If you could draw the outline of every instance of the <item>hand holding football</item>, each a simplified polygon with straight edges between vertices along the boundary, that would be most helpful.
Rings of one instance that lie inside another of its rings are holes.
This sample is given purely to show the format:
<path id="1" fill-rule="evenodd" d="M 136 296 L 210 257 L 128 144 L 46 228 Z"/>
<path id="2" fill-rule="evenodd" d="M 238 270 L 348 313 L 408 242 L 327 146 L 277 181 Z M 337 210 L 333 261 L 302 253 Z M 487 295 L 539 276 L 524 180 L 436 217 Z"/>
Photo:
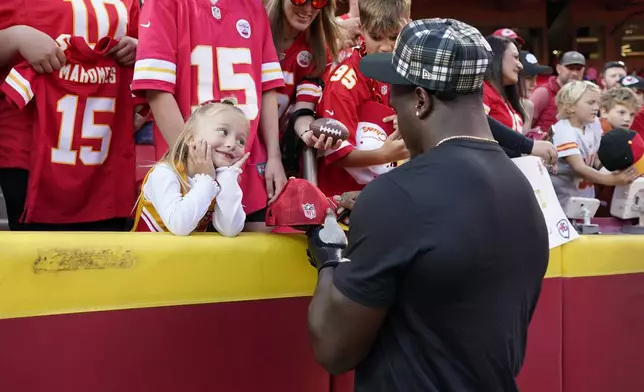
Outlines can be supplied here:
<path id="1" fill-rule="evenodd" d="M 332 138 L 335 143 L 338 139 L 339 140 L 345 141 L 349 136 L 349 132 L 346 126 L 340 122 L 334 119 L 326 118 L 320 118 L 315 120 L 310 124 L 309 128 L 313 133 L 313 135 L 317 138 L 324 134 L 328 138 Z"/>

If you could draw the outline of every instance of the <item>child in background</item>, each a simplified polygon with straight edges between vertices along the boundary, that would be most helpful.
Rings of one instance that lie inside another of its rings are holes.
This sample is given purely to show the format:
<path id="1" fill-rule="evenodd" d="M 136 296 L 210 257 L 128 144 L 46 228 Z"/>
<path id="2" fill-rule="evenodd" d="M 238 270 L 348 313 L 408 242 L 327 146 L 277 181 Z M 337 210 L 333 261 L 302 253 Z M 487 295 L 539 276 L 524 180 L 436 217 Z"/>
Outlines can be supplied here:
<path id="1" fill-rule="evenodd" d="M 600 90 L 595 84 L 587 81 L 574 81 L 564 85 L 557 94 L 555 99 L 557 104 L 559 121 L 553 125 L 554 130 L 553 143 L 557 148 L 559 159 L 559 166 L 557 174 L 551 178 L 560 203 L 564 209 L 570 197 L 580 197 L 595 198 L 594 184 L 611 185 L 621 185 L 630 183 L 638 177 L 637 171 L 632 168 L 619 172 L 601 172 L 597 169 L 600 165 L 596 155 L 601 141 L 602 131 L 597 114 L 599 108 Z"/>
<path id="2" fill-rule="evenodd" d="M 637 97 L 640 105 L 644 104 L 644 79 L 638 76 L 629 75 L 619 80 L 619 84 L 624 87 L 631 89 Z M 639 137 L 644 137 L 644 110 L 639 109 L 636 113 L 632 126 L 629 128 L 637 132 L 641 136 Z"/>
<path id="3" fill-rule="evenodd" d="M 636 114 L 640 108 L 640 104 L 637 95 L 630 89 L 618 85 L 602 93 L 599 106 L 600 112 L 600 121 L 604 135 L 616 128 L 631 129 Z M 595 189 L 596 198 L 600 200 L 601 204 L 595 215 L 597 217 L 610 217 L 610 204 L 612 200 L 615 188 L 611 186 L 596 184 Z"/>
<path id="4" fill-rule="evenodd" d="M 359 71 L 359 64 L 362 57 L 368 54 L 392 52 L 395 42 L 400 31 L 409 21 L 411 5 L 411 0 L 359 0 L 359 9 L 363 42 L 358 49 L 354 50 L 328 77 L 325 83 L 321 100 L 316 108 L 317 116 L 336 119 L 347 127 L 350 134 L 349 139 L 338 148 L 326 152 L 324 157 L 319 160 L 318 181 L 320 189 L 328 196 L 340 195 L 345 192 L 361 190 L 367 183 L 377 176 L 393 168 L 392 162 L 397 162 L 408 158 L 409 154 L 396 129 L 395 112 L 389 105 L 389 85 L 366 77 Z"/>
<path id="5" fill-rule="evenodd" d="M 635 114 L 639 111 L 640 107 L 637 96 L 631 89 L 617 86 L 605 91 L 601 94 L 599 106 L 603 134 L 615 128 L 621 128 L 630 129 L 632 125 Z"/>
<path id="6" fill-rule="evenodd" d="M 246 216 L 242 207 L 242 192 L 238 180 L 242 166 L 250 154 L 244 154 L 245 144 L 249 134 L 249 123 L 243 111 L 236 107 L 234 101 L 226 99 L 219 103 L 207 103 L 199 107 L 188 120 L 176 143 L 150 171 L 144 180 L 136 211 L 134 231 L 157 232 L 169 231 L 176 235 L 186 236 L 195 231 L 207 231 L 211 220 L 217 232 L 225 236 L 234 237 L 243 229 Z"/>

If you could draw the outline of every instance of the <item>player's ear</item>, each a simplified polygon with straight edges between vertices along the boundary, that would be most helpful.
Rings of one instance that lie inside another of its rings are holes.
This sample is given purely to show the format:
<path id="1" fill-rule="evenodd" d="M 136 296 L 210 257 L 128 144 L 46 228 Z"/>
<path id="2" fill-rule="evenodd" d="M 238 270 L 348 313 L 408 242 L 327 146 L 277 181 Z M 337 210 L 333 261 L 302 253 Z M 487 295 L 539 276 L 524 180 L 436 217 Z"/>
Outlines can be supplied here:
<path id="1" fill-rule="evenodd" d="M 424 88 L 420 87 L 415 87 L 414 92 L 414 100 L 416 108 L 417 116 L 419 119 L 423 119 L 429 116 L 432 110 L 432 105 L 433 103 L 429 94 Z"/>

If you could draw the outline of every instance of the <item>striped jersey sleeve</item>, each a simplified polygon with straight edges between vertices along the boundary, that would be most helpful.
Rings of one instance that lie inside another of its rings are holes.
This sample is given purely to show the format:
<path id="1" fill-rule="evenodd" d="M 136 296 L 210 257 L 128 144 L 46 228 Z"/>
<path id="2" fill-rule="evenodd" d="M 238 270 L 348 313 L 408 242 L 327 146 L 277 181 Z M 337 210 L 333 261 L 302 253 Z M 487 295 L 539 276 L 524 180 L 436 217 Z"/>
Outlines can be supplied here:
<path id="1" fill-rule="evenodd" d="M 156 90 L 174 93 L 177 79 L 177 33 L 176 20 L 176 1 L 168 0 L 148 0 L 141 11 L 139 30 L 139 41 L 137 49 L 137 60 L 135 66 L 132 87 L 132 91 L 139 95 L 146 90 Z"/>
<path id="2" fill-rule="evenodd" d="M 37 75 L 34 69 L 27 63 L 23 62 L 11 70 L 0 87 L 0 89 L 5 95 L 7 101 L 18 108 L 23 108 L 33 99 L 34 95 L 33 87 Z"/>
<path id="3" fill-rule="evenodd" d="M 581 155 L 581 151 L 579 147 L 579 143 L 576 130 L 572 127 L 565 120 L 561 120 L 553 126 L 554 128 L 553 143 L 557 149 L 559 158 L 563 158 L 574 155 Z"/>
<path id="4" fill-rule="evenodd" d="M 305 80 L 296 87 L 296 102 L 306 102 L 316 104 L 319 102 L 322 96 L 322 88 L 319 83 L 312 81 Z"/>

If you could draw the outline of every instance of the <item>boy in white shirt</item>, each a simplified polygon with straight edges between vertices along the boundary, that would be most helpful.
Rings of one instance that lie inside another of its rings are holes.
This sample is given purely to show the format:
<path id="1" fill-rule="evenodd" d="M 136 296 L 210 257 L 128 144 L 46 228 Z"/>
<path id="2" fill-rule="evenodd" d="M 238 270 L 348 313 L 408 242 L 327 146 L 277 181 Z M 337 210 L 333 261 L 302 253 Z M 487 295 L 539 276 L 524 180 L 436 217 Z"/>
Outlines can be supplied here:
<path id="1" fill-rule="evenodd" d="M 592 83 L 585 81 L 575 81 L 567 84 L 559 91 L 556 97 L 559 121 L 553 125 L 554 132 L 553 141 L 557 149 L 559 157 L 558 172 L 551 178 L 561 206 L 565 206 L 570 197 L 580 197 L 595 198 L 594 184 L 611 185 L 622 185 L 634 181 L 638 176 L 637 171 L 631 168 L 620 172 L 613 172 L 607 173 L 597 170 L 601 165 L 597 157 L 602 135 L 602 128 L 597 115 L 599 109 L 600 89 Z"/>

